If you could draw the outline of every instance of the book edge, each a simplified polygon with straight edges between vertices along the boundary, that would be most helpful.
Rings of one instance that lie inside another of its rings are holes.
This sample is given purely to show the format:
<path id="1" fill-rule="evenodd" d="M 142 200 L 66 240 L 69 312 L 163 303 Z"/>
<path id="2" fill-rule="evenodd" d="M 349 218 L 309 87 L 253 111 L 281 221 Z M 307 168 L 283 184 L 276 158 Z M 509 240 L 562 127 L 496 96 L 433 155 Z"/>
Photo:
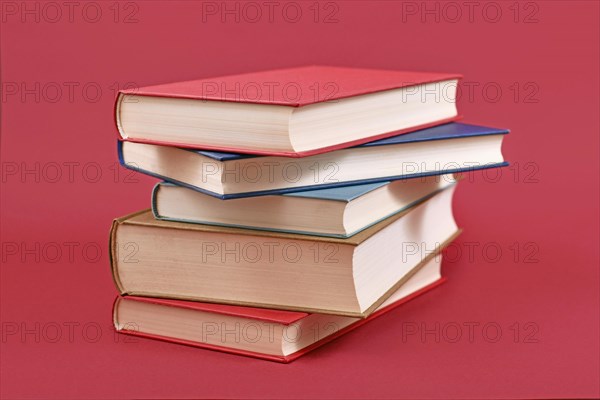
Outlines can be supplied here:
<path id="1" fill-rule="evenodd" d="M 119 140 L 136 143 L 157 145 L 171 147 L 175 147 L 184 149 L 203 150 L 231 153 L 247 154 L 261 156 L 272 156 L 294 158 L 301 158 L 349 148 L 370 142 L 436 126 L 441 125 L 462 119 L 462 115 L 458 114 L 452 117 L 441 119 L 424 124 L 416 125 L 409 128 L 398 130 L 341 143 L 333 145 L 300 152 L 269 152 L 251 149 L 244 149 L 222 146 L 201 145 L 201 146 L 175 142 L 154 140 L 148 140 L 136 138 L 123 138 L 119 133 Z"/>
<path id="2" fill-rule="evenodd" d="M 384 182 L 425 177 L 469 172 L 479 170 L 504 167 L 509 166 L 509 162 L 505 161 L 478 166 L 417 173 L 411 174 L 380 177 L 332 183 L 286 188 L 262 190 L 263 191 L 244 192 L 221 194 L 204 189 L 194 185 L 176 180 L 169 177 L 138 168 L 133 168 L 126 164 L 121 157 L 119 160 L 122 166 L 133 171 L 140 173 L 180 186 L 223 200 L 272 195 L 282 195 L 310 190 L 328 189 L 332 188 L 343 187 L 361 184 Z M 121 150 L 121 144 L 118 149 Z"/>
<path id="3" fill-rule="evenodd" d="M 146 213 L 152 214 L 152 209 L 146 209 L 119 218 L 119 223 L 126 224 L 164 229 L 173 229 L 222 234 L 237 234 L 248 236 L 270 237 L 283 239 L 300 240 L 315 242 L 328 242 L 343 245 L 357 246 L 369 238 L 375 235 L 387 227 L 429 200 L 454 186 L 454 184 L 434 193 L 432 196 L 422 198 L 403 210 L 363 230 L 352 236 L 345 238 L 317 236 L 310 236 L 302 234 L 295 234 L 280 232 L 221 226 L 197 224 L 192 224 L 184 222 L 176 222 L 153 218 L 151 222 L 130 220 L 135 216 Z"/>
<path id="4" fill-rule="evenodd" d="M 152 192 L 151 208 L 155 218 L 159 220 L 199 225 L 205 225 L 261 231 L 292 234 L 295 235 L 304 235 L 312 237 L 319 237 L 339 239 L 348 239 L 379 223 L 400 213 L 406 211 L 422 202 L 426 201 L 440 192 L 458 184 L 459 178 L 456 181 L 434 191 L 412 202 L 398 210 L 388 214 L 352 232 L 341 234 L 318 232 L 271 228 L 265 228 L 247 225 L 233 224 L 197 220 L 181 218 L 174 218 L 161 215 L 158 212 L 158 192 L 162 186 L 178 186 L 169 182 L 160 182 L 156 184 Z M 369 193 L 365 193 L 349 201 L 343 201 L 332 199 L 320 199 L 326 201 L 349 203 Z M 305 197 L 309 199 L 316 199 L 316 197 Z M 375 191 L 384 186 L 379 186 Z M 302 198 L 302 196 L 297 197 Z"/>
<path id="5" fill-rule="evenodd" d="M 459 228 L 452 234 L 441 244 L 437 247 L 435 251 L 422 258 L 421 261 L 406 274 L 374 303 L 366 310 L 362 314 L 361 318 L 367 318 L 383 303 L 413 276 L 418 272 L 430 261 L 441 254 L 444 249 L 451 243 L 462 233 L 462 229 Z"/>
<path id="6" fill-rule="evenodd" d="M 118 305 L 118 296 L 113 305 L 113 327 L 117 333 L 127 335 L 183 345 L 231 354 L 238 355 L 286 364 L 291 362 L 310 352 L 315 350 L 324 345 L 331 342 L 369 322 L 398 308 L 410 301 L 424 294 L 446 282 L 448 278 L 443 277 L 430 284 L 425 286 L 392 304 L 372 314 L 369 318 L 361 319 L 338 331 L 294 353 L 287 356 L 278 356 L 261 353 L 235 349 L 229 347 L 212 345 L 182 339 L 178 339 L 159 335 L 148 334 L 135 331 L 117 329 L 117 315 L 115 307 Z"/>
<path id="7" fill-rule="evenodd" d="M 311 345 L 285 357 L 287 362 L 291 362 L 308 353 L 332 341 L 337 339 L 346 334 L 373 320 L 390 312 L 410 301 L 426 293 L 445 282 L 448 278 L 442 277 L 435 281 L 429 284 L 399 300 L 373 313 L 368 317 L 355 322 L 335 333 L 316 342 Z"/>
<path id="8" fill-rule="evenodd" d="M 214 299 L 197 296 L 172 296 L 147 292 L 130 291 L 125 294 L 130 296 L 143 297 L 155 297 L 167 299 L 222 304 L 249 307 L 308 313 L 328 314 L 352 317 L 364 319 L 370 315 L 411 277 L 421 269 L 433 258 L 439 256 L 444 248 L 457 238 L 463 229 L 458 229 L 431 253 L 424 258 L 389 289 L 376 301 L 366 310 L 362 312 L 352 312 L 314 308 L 304 307 L 283 306 L 275 304 L 268 304 L 239 301 L 230 301 L 219 299 Z"/>

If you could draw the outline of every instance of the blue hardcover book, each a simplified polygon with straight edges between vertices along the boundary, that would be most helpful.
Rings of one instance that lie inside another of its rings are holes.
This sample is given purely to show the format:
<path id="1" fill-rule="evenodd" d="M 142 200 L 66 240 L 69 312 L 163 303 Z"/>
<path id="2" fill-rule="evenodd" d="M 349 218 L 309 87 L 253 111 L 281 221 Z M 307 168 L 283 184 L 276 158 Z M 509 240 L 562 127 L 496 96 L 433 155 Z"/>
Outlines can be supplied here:
<path id="1" fill-rule="evenodd" d="M 385 182 L 372 183 L 333 188 L 304 191 L 279 195 L 247 197 L 225 201 L 206 194 L 167 182 L 160 183 L 155 186 L 152 196 L 152 212 L 157 219 L 282 232 L 344 238 L 350 237 L 379 222 L 426 200 L 442 190 L 454 185 L 456 181 L 452 175 L 441 175 Z"/>
<path id="2" fill-rule="evenodd" d="M 186 149 L 149 144 L 126 142 L 119 142 L 118 151 L 121 164 L 131 169 L 222 199 L 228 199 L 299 192 L 308 190 L 340 187 L 462 172 L 473 170 L 506 166 L 501 150 L 501 143 L 508 130 L 461 123 L 450 123 L 360 145 L 355 147 L 302 158 L 292 158 L 277 156 L 258 156 Z"/>

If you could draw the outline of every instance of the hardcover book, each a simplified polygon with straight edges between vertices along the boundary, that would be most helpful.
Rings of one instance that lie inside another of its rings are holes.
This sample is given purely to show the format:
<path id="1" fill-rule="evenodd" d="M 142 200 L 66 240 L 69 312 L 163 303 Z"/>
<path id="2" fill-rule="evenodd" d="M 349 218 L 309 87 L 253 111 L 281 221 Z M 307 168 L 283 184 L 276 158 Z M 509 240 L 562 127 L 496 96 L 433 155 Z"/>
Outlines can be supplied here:
<path id="1" fill-rule="evenodd" d="M 115 108 L 117 128 L 122 139 L 136 142 L 244 153 L 300 157 L 346 147 L 457 119 L 455 102 L 458 74 L 377 70 L 319 66 L 308 66 L 164 84 L 120 91 Z"/>
<path id="2" fill-rule="evenodd" d="M 455 186 L 451 186 L 428 199 L 382 221 L 349 238 L 333 238 L 155 220 L 150 211 L 143 211 L 115 220 L 111 232 L 111 261 L 114 280 L 121 294 L 250 306 L 256 307 L 341 315 L 363 318 L 370 314 L 397 289 L 459 233 L 452 214 L 451 201 Z"/>
<path id="3" fill-rule="evenodd" d="M 430 290 L 443 282 L 440 271 L 441 255 L 433 258 L 401 286 L 366 319 L 325 314 L 316 314 L 184 301 L 130 296 L 117 297 L 113 309 L 113 318 L 115 329 L 121 333 L 210 349 L 286 363 L 294 360 L 303 355 L 376 318 L 393 310 L 410 300 Z"/>
<path id="4" fill-rule="evenodd" d="M 501 144 L 508 130 L 458 123 L 452 123 L 368 143 L 352 148 L 296 159 L 282 157 L 254 156 L 206 151 L 195 151 L 173 147 L 129 142 L 119 142 L 118 148 L 120 163 L 128 168 L 223 199 L 287 193 L 316 189 L 339 187 L 461 172 L 506 165 L 501 150 Z"/>
<path id="5" fill-rule="evenodd" d="M 453 175 L 442 175 L 393 181 L 298 192 L 281 195 L 242 198 L 225 201 L 184 187 L 165 182 L 158 183 L 153 190 L 152 209 L 155 218 L 166 220 L 248 228 L 332 237 L 349 237 L 390 216 L 398 213 L 448 187 L 456 182 Z"/>

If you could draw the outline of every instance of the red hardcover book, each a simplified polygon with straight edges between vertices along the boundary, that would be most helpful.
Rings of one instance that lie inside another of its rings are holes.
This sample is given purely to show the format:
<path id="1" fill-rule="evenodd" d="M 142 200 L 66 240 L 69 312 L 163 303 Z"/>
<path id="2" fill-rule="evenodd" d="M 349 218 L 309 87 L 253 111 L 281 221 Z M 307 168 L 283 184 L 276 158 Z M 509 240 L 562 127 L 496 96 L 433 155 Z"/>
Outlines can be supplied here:
<path id="1" fill-rule="evenodd" d="M 395 309 L 401 305 L 441 284 L 445 280 L 440 276 L 441 255 L 433 258 L 401 287 L 368 318 L 363 319 L 344 316 L 286 311 L 218 304 L 132 296 L 117 296 L 113 309 L 113 318 L 115 329 L 120 333 L 209 349 L 285 363 L 290 362 L 307 353 L 372 320 Z"/>
<path id="2" fill-rule="evenodd" d="M 458 118 L 455 102 L 457 81 L 461 77 L 456 74 L 379 70 L 318 66 L 308 66 L 157 85 L 121 91 L 117 99 L 115 111 L 120 140 L 241 153 L 300 157 L 348 147 L 451 121 Z"/>

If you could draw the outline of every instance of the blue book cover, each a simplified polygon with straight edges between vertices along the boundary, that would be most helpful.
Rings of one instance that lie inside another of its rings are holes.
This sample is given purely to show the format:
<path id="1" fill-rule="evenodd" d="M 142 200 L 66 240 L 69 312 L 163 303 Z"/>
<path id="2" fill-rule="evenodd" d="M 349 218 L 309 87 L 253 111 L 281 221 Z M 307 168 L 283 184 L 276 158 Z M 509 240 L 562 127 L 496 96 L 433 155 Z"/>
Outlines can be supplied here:
<path id="1" fill-rule="evenodd" d="M 283 194 L 283 195 L 288 196 L 298 197 L 319 199 L 345 202 L 349 202 L 372 191 L 384 186 L 391 182 L 388 181 L 373 183 L 359 184 L 348 186 L 332 188 L 315 189 Z"/>
<path id="2" fill-rule="evenodd" d="M 313 191 L 367 184 L 383 184 L 395 180 L 464 172 L 508 166 L 508 162 L 504 162 L 436 171 L 427 171 L 417 173 L 340 182 L 259 191 L 251 192 L 222 194 L 214 192 L 149 171 L 134 167 L 125 163 L 122 150 L 123 142 L 118 142 L 118 154 L 120 163 L 125 167 L 139 172 L 225 200 L 230 199 L 267 195 L 288 194 L 302 192 L 306 193 Z M 483 136 L 508 134 L 510 130 L 462 123 L 450 123 L 371 142 L 360 145 L 352 148 L 358 148 L 394 145 Z M 258 156 L 234 153 L 228 153 L 200 150 L 184 149 L 221 162 L 252 158 L 262 158 L 270 156 Z M 349 151 L 345 149 L 340 151 Z"/>

